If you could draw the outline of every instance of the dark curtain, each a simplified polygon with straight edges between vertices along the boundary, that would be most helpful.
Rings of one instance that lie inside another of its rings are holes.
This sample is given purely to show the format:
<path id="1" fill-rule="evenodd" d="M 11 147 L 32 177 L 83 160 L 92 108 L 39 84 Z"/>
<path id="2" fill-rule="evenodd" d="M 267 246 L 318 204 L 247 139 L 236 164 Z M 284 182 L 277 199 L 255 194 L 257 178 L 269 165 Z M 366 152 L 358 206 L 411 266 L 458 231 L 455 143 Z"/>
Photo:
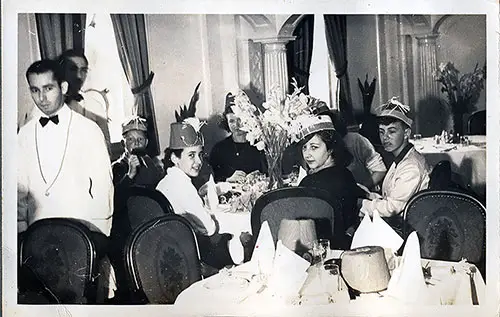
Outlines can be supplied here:
<path id="1" fill-rule="evenodd" d="M 140 116 L 146 119 L 148 123 L 148 137 L 149 141 L 147 150 L 150 155 L 159 155 L 160 151 L 159 146 L 153 100 L 150 88 L 154 75 L 149 68 L 147 41 L 144 14 L 111 14 L 120 59 L 132 91 L 135 97 L 135 113 Z"/>
<path id="2" fill-rule="evenodd" d="M 314 15 L 305 15 L 299 23 L 294 31 L 293 35 L 297 38 L 287 44 L 287 63 L 289 79 L 289 84 L 292 83 L 292 78 L 296 79 L 299 87 L 304 87 L 303 91 L 307 94 L 309 94 L 308 85 L 309 74 L 312 56 L 313 42 L 314 19 Z M 288 90 L 293 91 L 293 87 L 290 85 Z"/>
<path id="3" fill-rule="evenodd" d="M 348 73 L 347 72 L 348 61 L 347 60 L 347 48 L 346 42 L 347 38 L 346 23 L 346 15 L 324 15 L 326 36 L 330 58 L 336 69 L 336 75 L 339 80 L 340 85 L 339 102 L 340 111 L 348 124 L 354 123 L 355 122 L 354 118 Z"/>
<path id="4" fill-rule="evenodd" d="M 55 59 L 63 52 L 68 49 L 77 49 L 83 51 L 84 47 L 85 25 L 86 14 L 64 14 L 42 13 L 40 14 L 35 14 L 36 24 L 39 40 L 40 51 L 42 59 Z"/>

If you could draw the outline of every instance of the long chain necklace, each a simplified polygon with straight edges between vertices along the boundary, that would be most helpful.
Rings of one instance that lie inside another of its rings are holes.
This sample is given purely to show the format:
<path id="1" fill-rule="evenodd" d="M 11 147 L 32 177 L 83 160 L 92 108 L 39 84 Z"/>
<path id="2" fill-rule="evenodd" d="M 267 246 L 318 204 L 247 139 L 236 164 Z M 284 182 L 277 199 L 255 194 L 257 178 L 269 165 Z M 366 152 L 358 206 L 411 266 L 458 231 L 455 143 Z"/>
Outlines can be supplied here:
<path id="1" fill-rule="evenodd" d="M 49 197 L 50 193 L 50 190 L 53 186 L 61 173 L 66 154 L 69 141 L 69 133 L 72 120 L 72 111 L 70 114 L 70 118 L 67 130 L 65 143 L 64 150 L 60 165 L 56 174 L 56 175 L 53 180 L 47 188 L 45 192 L 45 196 Z M 35 142 L 37 158 L 39 169 L 41 176 L 45 184 L 47 184 L 47 181 L 45 177 L 42 169 L 40 157 L 39 153 L 38 140 L 38 123 L 35 127 Z"/>

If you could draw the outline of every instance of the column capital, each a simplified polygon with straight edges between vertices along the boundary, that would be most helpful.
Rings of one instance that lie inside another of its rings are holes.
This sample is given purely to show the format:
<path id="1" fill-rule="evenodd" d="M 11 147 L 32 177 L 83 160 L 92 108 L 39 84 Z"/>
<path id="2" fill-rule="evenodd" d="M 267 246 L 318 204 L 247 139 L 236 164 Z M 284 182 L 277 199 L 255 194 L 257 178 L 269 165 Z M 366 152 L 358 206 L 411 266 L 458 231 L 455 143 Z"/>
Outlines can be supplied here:
<path id="1" fill-rule="evenodd" d="M 254 42 L 258 42 L 262 44 L 263 44 L 266 49 L 271 51 L 274 50 L 280 50 L 285 49 L 285 45 L 289 42 L 295 40 L 296 36 L 284 36 L 282 37 L 263 38 L 259 39 L 253 39 Z"/>
<path id="2" fill-rule="evenodd" d="M 422 45 L 435 44 L 439 34 L 435 33 L 430 33 L 432 34 L 416 35 L 415 37 L 417 40 L 419 45 Z"/>

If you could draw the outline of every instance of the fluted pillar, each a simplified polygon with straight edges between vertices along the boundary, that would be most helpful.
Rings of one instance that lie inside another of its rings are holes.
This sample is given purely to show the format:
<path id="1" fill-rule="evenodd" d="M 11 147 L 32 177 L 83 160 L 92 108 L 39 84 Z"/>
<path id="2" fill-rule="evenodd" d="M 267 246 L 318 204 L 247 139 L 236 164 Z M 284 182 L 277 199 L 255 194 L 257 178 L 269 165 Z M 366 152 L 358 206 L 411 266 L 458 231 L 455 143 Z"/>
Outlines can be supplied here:
<path id="1" fill-rule="evenodd" d="M 421 90 L 422 97 L 433 96 L 439 95 L 438 84 L 434 78 L 433 73 L 437 68 L 436 47 L 437 34 L 427 34 L 429 35 L 419 36 L 416 37 L 418 45 L 418 52 L 420 64 L 420 74 L 419 78 Z"/>
<path id="2" fill-rule="evenodd" d="M 263 44 L 264 56 L 264 80 L 266 101 L 270 96 L 270 95 L 275 88 L 281 101 L 284 99 L 288 89 L 288 74 L 287 67 L 286 44 L 291 40 L 295 39 L 295 37 L 281 37 L 277 38 L 254 40 Z"/>

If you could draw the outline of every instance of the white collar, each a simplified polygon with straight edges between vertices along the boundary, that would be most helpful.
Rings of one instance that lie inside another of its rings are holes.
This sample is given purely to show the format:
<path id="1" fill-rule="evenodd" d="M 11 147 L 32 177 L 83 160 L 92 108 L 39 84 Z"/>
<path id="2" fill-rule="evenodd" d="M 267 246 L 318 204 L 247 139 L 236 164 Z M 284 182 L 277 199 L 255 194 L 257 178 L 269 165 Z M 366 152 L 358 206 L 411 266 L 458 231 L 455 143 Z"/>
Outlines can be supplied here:
<path id="1" fill-rule="evenodd" d="M 175 177 L 178 177 L 183 178 L 188 181 L 191 182 L 191 179 L 186 173 L 176 166 L 172 166 L 174 167 L 169 167 L 167 170 L 167 174 L 169 174 Z"/>
<path id="2" fill-rule="evenodd" d="M 68 120 L 70 116 L 71 111 L 69 107 L 65 102 L 62 107 L 55 113 L 51 115 L 50 114 L 50 118 L 52 116 L 58 115 L 60 121 L 64 120 Z M 36 111 L 36 118 L 38 119 L 42 117 L 47 117 L 47 115 L 41 111 L 38 107 L 35 107 Z"/>

